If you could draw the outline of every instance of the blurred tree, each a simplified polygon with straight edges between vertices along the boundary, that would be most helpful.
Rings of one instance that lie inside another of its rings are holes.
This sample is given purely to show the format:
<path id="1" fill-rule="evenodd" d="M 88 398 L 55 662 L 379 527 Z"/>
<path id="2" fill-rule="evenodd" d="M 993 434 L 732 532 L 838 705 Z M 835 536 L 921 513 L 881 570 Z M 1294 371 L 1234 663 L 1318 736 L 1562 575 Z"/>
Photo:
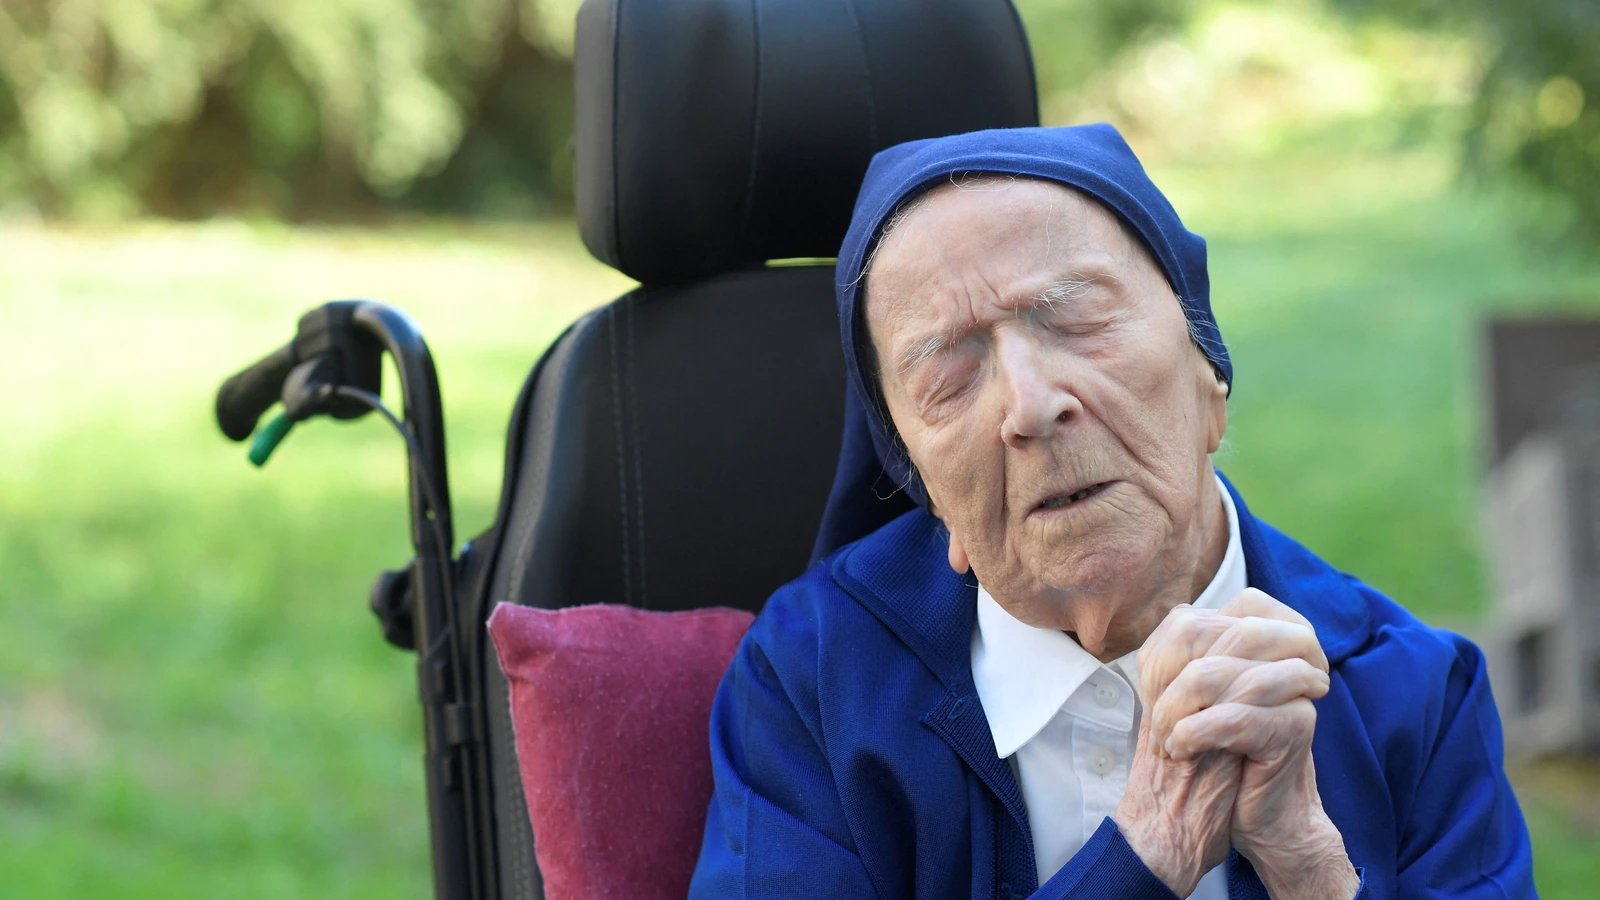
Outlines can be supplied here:
<path id="1" fill-rule="evenodd" d="M 1422 27 L 1455 29 L 1477 34 L 1494 55 L 1477 87 L 1472 123 L 1466 138 L 1466 160 L 1469 170 L 1480 175 L 1496 175 L 1510 169 L 1566 199 L 1577 230 L 1600 240 L 1600 2 L 1593 0 L 1471 0 L 1447 3 L 1442 0 L 1336 0 L 1345 9 L 1361 16 L 1385 15 Z"/>
<path id="2" fill-rule="evenodd" d="M 0 0 L 0 211 L 32 210 L 49 216 L 102 217 L 141 213 L 193 218 L 221 211 L 299 218 L 360 215 L 398 204 L 435 212 L 520 216 L 566 207 L 571 197 L 571 31 L 578 0 Z M 1049 88 L 1077 85 L 1153 25 L 1179 22 L 1192 0 L 1020 0 L 1036 38 L 1041 81 Z"/>
<path id="3" fill-rule="evenodd" d="M 46 214 L 95 216 L 146 210 L 164 215 L 195 216 L 226 209 L 302 217 L 361 211 L 382 202 L 414 202 L 463 212 L 492 202 L 495 183 L 519 184 L 524 205 L 561 198 L 550 164 L 570 130 L 570 63 L 545 36 L 546 20 L 534 3 L 511 0 L 0 0 L 0 206 L 27 205 Z"/>
<path id="4" fill-rule="evenodd" d="M 1143 38 L 1177 28 L 1202 3 L 1197 0 L 1123 0 L 1116 2 L 1101 0 L 1013 0 L 1027 26 L 1042 97 L 1077 88 L 1115 60 L 1124 49 Z"/>
<path id="5" fill-rule="evenodd" d="M 462 139 L 443 167 L 419 179 L 403 198 L 410 205 L 434 212 L 466 212 L 498 218 L 521 217 L 570 208 L 573 186 L 573 86 L 569 44 L 556 43 L 536 32 L 530 37 L 523 28 L 507 31 L 495 66 L 480 80 L 466 110 Z"/>
<path id="6" fill-rule="evenodd" d="M 436 212 L 519 217 L 567 207 L 571 198 L 571 38 L 577 0 L 0 0 L 0 210 L 95 218 L 145 212 L 189 218 L 221 211 L 300 218 L 360 215 L 396 205 Z M 1473 172 L 1521 172 L 1567 198 L 1578 222 L 1600 237 L 1600 3 L 1595 0 L 1325 0 L 1361 19 L 1384 18 L 1476 38 L 1494 59 L 1478 82 L 1466 153 Z M 1031 35 L 1047 118 L 1062 119 L 1049 105 L 1080 112 L 1093 98 L 1074 94 L 1142 46 L 1144 80 L 1171 81 L 1187 64 L 1172 37 L 1196 21 L 1251 4 L 1182 0 L 1016 0 Z M 1115 101 L 1148 119 L 1158 104 L 1140 102 L 1140 86 L 1125 78 Z M 1322 0 L 1304 0 L 1287 8 L 1321 8 Z"/>
<path id="7" fill-rule="evenodd" d="M 1541 2 L 1504 4 L 1479 0 L 1501 52 L 1480 88 L 1477 123 L 1469 148 L 1469 159 L 1481 168 L 1491 169 L 1505 160 L 1571 198 L 1579 224 L 1593 237 L 1600 238 L 1600 4 L 1592 0 L 1545 0 Z"/>

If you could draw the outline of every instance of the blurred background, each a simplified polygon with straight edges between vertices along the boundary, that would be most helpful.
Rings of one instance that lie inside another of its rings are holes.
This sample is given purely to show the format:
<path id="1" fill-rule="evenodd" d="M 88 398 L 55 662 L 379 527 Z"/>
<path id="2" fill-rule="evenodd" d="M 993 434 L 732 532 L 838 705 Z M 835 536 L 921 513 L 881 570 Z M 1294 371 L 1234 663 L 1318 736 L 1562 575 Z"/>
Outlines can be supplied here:
<path id="1" fill-rule="evenodd" d="M 17 897 L 429 897 L 429 868 L 413 658 L 385 645 L 365 603 L 371 577 L 408 559 L 401 445 L 377 418 L 298 429 L 262 474 L 213 425 L 212 392 L 226 374 L 287 340 L 300 311 L 336 297 L 378 296 L 411 312 L 432 343 L 444 388 L 458 535 L 488 526 L 499 487 L 506 419 L 526 371 L 566 322 L 630 285 L 584 253 L 572 222 L 571 0 L 0 0 L 0 894 Z M 1485 509 L 1491 481 L 1483 325 L 1490 316 L 1600 316 L 1600 7 L 1591 0 L 1287 0 L 1017 0 L 1031 36 L 1048 124 L 1109 120 L 1122 127 L 1190 226 L 1210 240 L 1214 303 L 1240 372 L 1222 464 L 1260 514 L 1432 621 L 1497 644 L 1502 603 Z M 1532 830 L 1543 897 L 1593 897 L 1600 880 L 1600 770 L 1564 743 L 1523 750 L 1511 768 Z"/>

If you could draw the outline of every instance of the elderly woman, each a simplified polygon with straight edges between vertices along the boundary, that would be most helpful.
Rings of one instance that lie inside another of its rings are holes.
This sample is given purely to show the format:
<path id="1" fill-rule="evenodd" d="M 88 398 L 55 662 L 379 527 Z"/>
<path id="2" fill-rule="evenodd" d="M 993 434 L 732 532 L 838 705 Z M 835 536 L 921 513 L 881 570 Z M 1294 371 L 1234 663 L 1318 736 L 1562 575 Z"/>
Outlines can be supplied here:
<path id="1" fill-rule="evenodd" d="M 1233 368 L 1210 309 L 1204 241 L 1188 231 L 1117 133 L 1107 126 L 984 132 L 895 146 L 872 162 L 839 260 L 838 299 L 855 411 L 826 525 L 835 535 L 870 517 L 874 490 L 904 488 L 920 507 L 831 554 L 769 600 L 735 658 L 713 708 L 715 786 L 693 898 L 1303 898 L 1533 897 L 1527 831 L 1502 769 L 1500 727 L 1479 652 L 1467 641 L 1429 626 L 1256 518 L 1210 462 L 1224 435 Z"/>

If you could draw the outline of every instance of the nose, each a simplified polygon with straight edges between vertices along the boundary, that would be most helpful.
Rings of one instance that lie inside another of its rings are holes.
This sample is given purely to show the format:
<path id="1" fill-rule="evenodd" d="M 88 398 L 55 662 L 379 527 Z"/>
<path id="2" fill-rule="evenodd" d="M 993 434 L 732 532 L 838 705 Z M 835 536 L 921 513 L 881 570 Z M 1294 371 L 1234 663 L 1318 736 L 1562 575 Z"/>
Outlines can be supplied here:
<path id="1" fill-rule="evenodd" d="M 1028 335 L 1008 334 L 997 338 L 998 375 L 1003 386 L 1005 407 L 1001 427 L 1001 439 L 1010 447 L 1021 449 L 1032 439 L 1049 436 L 1054 429 L 1080 415 L 1083 407 L 1075 394 L 1067 388 L 1051 363 L 1049 352 Z"/>

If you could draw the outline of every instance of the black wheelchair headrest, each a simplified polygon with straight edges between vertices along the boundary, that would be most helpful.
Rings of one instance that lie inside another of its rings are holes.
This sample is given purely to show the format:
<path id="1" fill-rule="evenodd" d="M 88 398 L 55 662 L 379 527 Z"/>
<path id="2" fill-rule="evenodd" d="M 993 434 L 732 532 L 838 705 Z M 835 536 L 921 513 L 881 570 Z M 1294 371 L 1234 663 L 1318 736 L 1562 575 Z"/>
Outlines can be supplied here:
<path id="1" fill-rule="evenodd" d="M 1037 94 L 1026 34 L 1010 0 L 585 0 L 578 15 L 575 61 L 576 85 L 577 212 L 583 240 L 598 258 L 647 285 L 676 283 L 774 259 L 836 256 L 864 172 L 874 152 L 902 141 L 981 129 L 1037 125 Z"/>

